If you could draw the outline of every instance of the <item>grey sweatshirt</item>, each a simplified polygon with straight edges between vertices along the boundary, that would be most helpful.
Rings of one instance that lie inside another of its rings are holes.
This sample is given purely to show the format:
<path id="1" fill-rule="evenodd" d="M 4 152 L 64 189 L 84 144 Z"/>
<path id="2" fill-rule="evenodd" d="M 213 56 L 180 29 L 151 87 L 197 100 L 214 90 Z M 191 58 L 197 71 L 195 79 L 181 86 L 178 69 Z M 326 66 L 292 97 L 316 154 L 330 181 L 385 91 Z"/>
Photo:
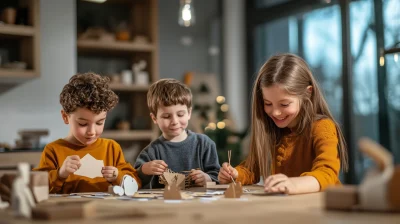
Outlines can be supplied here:
<path id="1" fill-rule="evenodd" d="M 175 172 L 188 171 L 192 169 L 200 168 L 204 172 L 208 174 L 212 180 L 218 182 L 218 175 L 220 168 L 215 144 L 207 135 L 192 132 L 188 130 L 188 135 L 186 139 L 181 142 L 171 142 L 167 140 L 162 136 L 152 142 L 142 150 L 137 159 L 134 166 L 137 170 L 142 182 L 142 188 L 146 189 L 157 188 L 162 188 L 165 186 L 159 183 L 159 177 L 157 176 L 147 175 L 143 173 L 141 168 L 144 163 L 156 160 L 163 160 L 168 166 L 168 168 Z"/>

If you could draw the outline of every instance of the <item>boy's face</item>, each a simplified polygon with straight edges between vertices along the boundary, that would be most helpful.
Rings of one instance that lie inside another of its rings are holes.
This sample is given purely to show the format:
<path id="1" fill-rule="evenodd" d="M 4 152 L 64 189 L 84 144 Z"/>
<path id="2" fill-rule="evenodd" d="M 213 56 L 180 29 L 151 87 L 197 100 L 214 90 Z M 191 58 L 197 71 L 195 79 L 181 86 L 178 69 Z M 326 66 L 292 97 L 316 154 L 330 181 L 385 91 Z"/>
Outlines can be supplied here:
<path id="1" fill-rule="evenodd" d="M 185 129 L 187 128 L 191 115 L 191 108 L 187 108 L 187 105 L 178 104 L 180 105 L 166 106 L 159 106 L 157 111 L 157 115 L 151 114 L 151 117 L 154 123 L 158 125 L 163 134 L 163 137 L 171 141 L 181 141 L 185 139 L 186 135 Z"/>
<path id="2" fill-rule="evenodd" d="M 65 113 L 65 111 L 61 111 L 64 123 L 69 124 L 70 128 L 70 132 L 66 140 L 74 144 L 79 145 L 89 145 L 95 142 L 102 133 L 104 128 L 105 119 L 106 119 L 107 112 L 102 112 L 97 114 L 85 108 L 78 108 L 77 110 L 69 114 Z"/>

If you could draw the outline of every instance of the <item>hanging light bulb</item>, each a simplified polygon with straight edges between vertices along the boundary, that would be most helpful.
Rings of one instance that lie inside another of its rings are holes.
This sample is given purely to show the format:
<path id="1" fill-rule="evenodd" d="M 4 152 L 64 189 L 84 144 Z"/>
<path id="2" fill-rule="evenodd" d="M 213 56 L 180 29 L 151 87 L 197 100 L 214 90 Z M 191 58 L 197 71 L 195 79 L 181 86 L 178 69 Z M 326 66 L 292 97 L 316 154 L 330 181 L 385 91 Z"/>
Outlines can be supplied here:
<path id="1" fill-rule="evenodd" d="M 194 25 L 195 21 L 195 15 L 193 5 L 193 0 L 180 0 L 179 17 L 178 23 L 182 26 L 187 27 Z"/>

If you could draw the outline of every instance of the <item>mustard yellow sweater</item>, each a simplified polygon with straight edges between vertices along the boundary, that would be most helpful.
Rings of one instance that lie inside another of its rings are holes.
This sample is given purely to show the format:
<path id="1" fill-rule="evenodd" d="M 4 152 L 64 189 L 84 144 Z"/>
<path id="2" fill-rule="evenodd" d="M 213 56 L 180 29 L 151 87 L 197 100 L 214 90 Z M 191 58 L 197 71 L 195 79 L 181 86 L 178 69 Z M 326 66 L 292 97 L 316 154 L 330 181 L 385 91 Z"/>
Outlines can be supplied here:
<path id="1" fill-rule="evenodd" d="M 321 119 L 313 123 L 311 137 L 312 144 L 308 144 L 307 148 L 302 148 L 303 144 L 296 144 L 296 136 L 292 134 L 289 134 L 283 137 L 282 142 L 276 149 L 273 160 L 273 173 L 276 174 L 282 173 L 289 177 L 312 176 L 316 178 L 320 185 L 321 191 L 330 185 L 340 184 L 339 178 L 340 162 L 338 154 L 338 140 L 336 128 L 332 120 L 328 119 Z M 258 182 L 260 177 L 259 172 L 253 173 L 242 164 L 236 167 L 239 174 L 237 180 L 244 184 L 254 184 Z"/>
<path id="2" fill-rule="evenodd" d="M 118 185 L 122 182 L 122 177 L 127 174 L 133 177 L 138 183 L 140 188 L 141 182 L 135 169 L 130 164 L 125 161 L 120 145 L 113 140 L 100 138 L 95 142 L 88 146 L 78 146 L 70 143 L 62 139 L 60 139 L 46 145 L 42 154 L 39 166 L 40 167 L 32 169 L 38 171 L 49 171 L 49 181 L 50 193 L 66 193 L 89 192 L 107 192 L 109 184 L 106 179 L 102 177 L 90 178 L 78 175 L 70 174 L 68 178 L 64 179 L 58 176 L 58 172 L 67 156 L 77 155 L 81 158 L 85 156 L 88 153 L 98 160 L 103 160 L 105 166 L 113 166 L 118 168 L 118 175 L 116 180 L 111 185 Z"/>

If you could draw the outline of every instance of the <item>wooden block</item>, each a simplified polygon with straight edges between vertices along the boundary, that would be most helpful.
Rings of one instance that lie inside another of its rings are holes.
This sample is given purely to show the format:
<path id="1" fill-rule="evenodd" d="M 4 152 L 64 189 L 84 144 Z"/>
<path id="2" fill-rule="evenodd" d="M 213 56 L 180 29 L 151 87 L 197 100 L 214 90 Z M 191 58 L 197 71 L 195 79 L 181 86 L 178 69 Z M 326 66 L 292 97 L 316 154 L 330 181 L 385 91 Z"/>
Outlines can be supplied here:
<path id="1" fill-rule="evenodd" d="M 224 190 L 228 188 L 229 186 L 229 184 L 218 184 L 214 185 L 206 185 L 206 188 L 210 190 Z"/>
<path id="2" fill-rule="evenodd" d="M 215 186 L 216 186 L 216 182 L 206 182 L 206 187 Z"/>
<path id="3" fill-rule="evenodd" d="M 340 186 L 330 187 L 326 189 L 325 194 L 325 209 L 344 210 L 350 210 L 354 208 L 359 202 L 358 201 L 358 194 L 357 187 L 353 185 L 343 185 L 345 186 Z"/>
<path id="4" fill-rule="evenodd" d="M 32 218 L 42 220 L 54 220 L 77 219 L 82 219 L 94 217 L 96 213 L 95 201 L 62 201 L 64 202 L 50 203 L 44 204 L 40 205 L 40 204 L 33 208 L 32 209 Z"/>

